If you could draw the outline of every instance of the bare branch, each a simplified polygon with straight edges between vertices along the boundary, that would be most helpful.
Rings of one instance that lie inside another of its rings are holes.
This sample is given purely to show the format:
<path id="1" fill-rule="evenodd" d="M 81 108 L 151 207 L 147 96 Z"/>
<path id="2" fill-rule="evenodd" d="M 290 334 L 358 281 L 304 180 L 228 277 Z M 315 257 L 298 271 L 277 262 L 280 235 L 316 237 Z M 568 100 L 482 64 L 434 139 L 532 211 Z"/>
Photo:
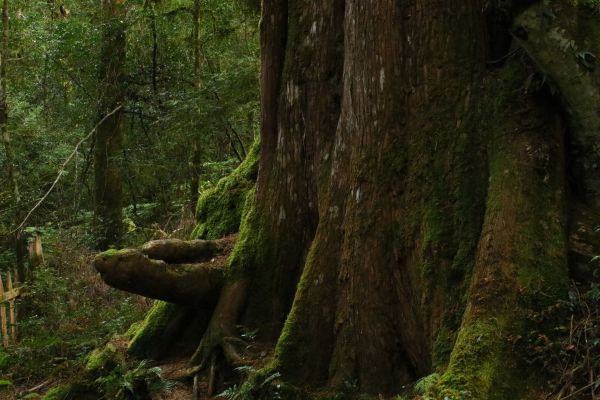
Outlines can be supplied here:
<path id="1" fill-rule="evenodd" d="M 73 150 L 61 166 L 59 170 L 56 178 L 50 188 L 27 214 L 21 223 L 13 230 L 9 233 L 15 233 L 21 229 L 22 229 L 25 224 L 31 216 L 42 204 L 47 198 L 54 189 L 58 183 L 65 172 L 66 167 L 70 162 L 73 158 L 77 152 L 80 146 L 92 136 L 96 131 L 99 126 L 106 121 L 109 117 L 113 115 L 120 110 L 124 106 L 120 105 L 103 117 L 85 137 L 78 142 Z"/>

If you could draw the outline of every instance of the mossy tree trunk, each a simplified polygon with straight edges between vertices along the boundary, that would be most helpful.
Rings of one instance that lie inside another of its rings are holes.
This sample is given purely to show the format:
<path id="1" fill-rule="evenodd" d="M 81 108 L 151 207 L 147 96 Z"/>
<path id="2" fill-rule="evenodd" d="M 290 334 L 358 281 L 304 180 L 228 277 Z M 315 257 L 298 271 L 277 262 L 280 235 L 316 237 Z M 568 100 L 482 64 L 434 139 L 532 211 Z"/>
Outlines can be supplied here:
<path id="1" fill-rule="evenodd" d="M 520 90 L 531 72 L 526 65 L 509 61 L 501 71 L 489 69 L 487 62 L 489 43 L 483 5 L 480 1 L 418 2 L 370 2 L 350 0 L 321 2 L 283 1 L 265 4 L 263 11 L 263 117 L 262 150 L 255 204 L 244 221 L 231 268 L 239 270 L 238 260 L 247 272 L 244 279 L 284 305 L 293 292 L 295 300 L 279 337 L 272 368 L 297 385 L 340 387 L 354 381 L 363 392 L 391 394 L 437 368 L 446 371 L 434 393 L 440 397 L 469 394 L 474 398 L 504 398 L 523 395 L 530 377 L 508 347 L 510 338 L 525 333 L 528 312 L 562 298 L 568 282 L 565 197 L 564 128 L 555 108 L 540 96 Z M 281 322 L 268 301 L 256 304 L 264 295 L 249 292 L 240 320 L 263 328 L 265 321 L 253 315 L 269 316 Z M 263 254 L 259 259 L 243 258 L 249 254 Z M 251 250 L 243 246 L 254 235 Z M 279 279 L 289 284 L 272 287 Z M 271 240 L 259 241 L 265 231 Z"/>
<path id="2" fill-rule="evenodd" d="M 304 388 L 335 388 L 353 382 L 361 392 L 388 395 L 399 393 L 403 386 L 437 370 L 442 376 L 428 391 L 434 399 L 533 399 L 541 383 L 539 372 L 526 366 L 518 340 L 533 327 L 528 316 L 564 299 L 569 281 L 569 245 L 575 243 L 578 256 L 588 256 L 598 243 L 583 244 L 582 216 L 596 215 L 596 179 L 593 172 L 600 113 L 597 107 L 598 75 L 583 48 L 595 50 L 588 38 L 600 24 L 588 9 L 585 16 L 569 1 L 533 5 L 517 20 L 514 32 L 523 51 L 512 51 L 490 38 L 489 15 L 509 10 L 486 9 L 480 0 L 459 1 L 277 0 L 262 3 L 262 121 L 261 152 L 256 190 L 247 195 L 237 244 L 229 261 L 225 284 L 192 363 L 205 366 L 219 348 L 230 362 L 243 362 L 232 341 L 238 323 L 258 329 L 261 339 L 278 341 L 269 370 L 281 373 L 283 380 Z M 531 84 L 541 70 L 559 94 L 553 98 L 547 86 Z M 499 48 L 504 48 L 509 56 L 489 61 Z"/>
<path id="3" fill-rule="evenodd" d="M 105 249 L 120 242 L 123 233 L 122 218 L 122 187 L 121 164 L 123 137 L 123 109 L 121 108 L 109 117 L 97 128 L 94 147 L 95 191 L 95 233 L 98 249 Z M 125 23 L 126 9 L 125 0 L 102 0 L 101 7 L 103 28 L 101 57 L 99 67 L 98 99 L 100 119 L 109 114 L 119 107 L 123 106 L 126 97 L 124 67 L 126 52 Z"/>

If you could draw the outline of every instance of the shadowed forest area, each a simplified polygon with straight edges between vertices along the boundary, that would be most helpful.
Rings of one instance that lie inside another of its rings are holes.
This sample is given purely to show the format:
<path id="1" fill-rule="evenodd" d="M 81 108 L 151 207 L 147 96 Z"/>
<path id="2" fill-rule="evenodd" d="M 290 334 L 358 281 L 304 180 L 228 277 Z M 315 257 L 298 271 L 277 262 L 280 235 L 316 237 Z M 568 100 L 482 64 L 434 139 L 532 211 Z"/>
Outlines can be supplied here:
<path id="1" fill-rule="evenodd" d="M 600 2 L 595 0 L 71 0 L 0 0 L 0 151 L 0 400 L 161 400 L 600 400 Z"/>

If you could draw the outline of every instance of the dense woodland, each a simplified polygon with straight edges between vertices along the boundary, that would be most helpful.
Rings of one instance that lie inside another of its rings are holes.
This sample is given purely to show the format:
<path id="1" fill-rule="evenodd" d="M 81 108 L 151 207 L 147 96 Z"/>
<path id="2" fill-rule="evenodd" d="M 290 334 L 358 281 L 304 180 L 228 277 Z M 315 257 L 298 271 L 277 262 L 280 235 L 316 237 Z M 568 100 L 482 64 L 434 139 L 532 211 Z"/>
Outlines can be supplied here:
<path id="1" fill-rule="evenodd" d="M 11 284 L 0 291 L 0 349 L 0 399 L 84 400 L 89 399 L 370 400 L 600 400 L 600 55 L 600 2 L 593 0 L 512 1 L 500 0 L 2 0 L 0 48 L 0 279 Z"/>

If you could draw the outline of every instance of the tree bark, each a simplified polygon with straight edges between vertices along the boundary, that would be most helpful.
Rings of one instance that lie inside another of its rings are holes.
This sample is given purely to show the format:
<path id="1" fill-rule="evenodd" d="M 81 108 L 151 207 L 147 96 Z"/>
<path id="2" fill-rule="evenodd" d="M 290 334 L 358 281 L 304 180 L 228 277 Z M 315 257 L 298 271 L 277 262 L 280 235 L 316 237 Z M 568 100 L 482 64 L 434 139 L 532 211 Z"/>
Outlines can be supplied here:
<path id="1" fill-rule="evenodd" d="M 9 36 L 10 32 L 9 23 L 9 4 L 8 0 L 3 0 L 2 5 L 2 39 L 0 51 L 0 132 L 5 152 L 6 159 L 5 161 L 6 171 L 14 202 L 14 226 L 16 227 L 20 224 L 23 213 L 21 201 L 21 197 L 11 136 L 8 126 L 9 110 L 7 86 L 7 77 L 6 60 L 8 56 Z M 15 253 L 18 279 L 22 282 L 25 282 L 27 273 L 25 262 L 26 250 L 26 243 L 20 228 L 13 235 L 13 242 Z"/>
<path id="2" fill-rule="evenodd" d="M 400 393 L 403 387 L 437 370 L 441 377 L 426 392 L 433 399 L 532 399 L 543 390 L 541 372 L 526 365 L 518 339 L 535 327 L 529 316 L 564 300 L 569 282 L 569 255 L 589 259 L 600 243 L 591 231 L 598 200 L 594 161 L 599 153 L 596 144 L 598 75 L 583 48 L 595 48 L 586 34 L 600 23 L 568 1 L 533 5 L 518 19 L 514 32 L 525 53 L 490 61 L 489 34 L 482 0 L 464 1 L 276 0 L 263 3 L 261 32 L 262 58 L 262 113 L 261 154 L 256 191 L 246 204 L 236 245 L 228 264 L 227 278 L 211 320 L 191 363 L 204 367 L 217 353 L 236 364 L 241 358 L 231 340 L 237 323 L 260 330 L 260 339 L 277 339 L 275 356 L 267 371 L 280 373 L 283 380 L 302 388 L 336 389 L 353 382 L 359 392 L 389 396 Z M 548 96 L 547 87 L 533 88 L 528 82 L 541 70 L 553 80 L 561 97 Z"/>
<path id="3" fill-rule="evenodd" d="M 109 117 L 98 127 L 95 138 L 94 156 L 95 178 L 95 220 L 97 245 L 98 249 L 105 249 L 120 242 L 123 233 L 122 218 L 122 191 L 121 160 L 123 137 L 123 110 L 121 109 Z M 125 24 L 126 8 L 123 0 L 102 0 L 102 12 L 104 26 L 98 85 L 99 118 L 102 118 L 116 108 L 124 104 L 126 97 L 126 93 L 124 85 L 124 65 L 126 54 Z"/>

